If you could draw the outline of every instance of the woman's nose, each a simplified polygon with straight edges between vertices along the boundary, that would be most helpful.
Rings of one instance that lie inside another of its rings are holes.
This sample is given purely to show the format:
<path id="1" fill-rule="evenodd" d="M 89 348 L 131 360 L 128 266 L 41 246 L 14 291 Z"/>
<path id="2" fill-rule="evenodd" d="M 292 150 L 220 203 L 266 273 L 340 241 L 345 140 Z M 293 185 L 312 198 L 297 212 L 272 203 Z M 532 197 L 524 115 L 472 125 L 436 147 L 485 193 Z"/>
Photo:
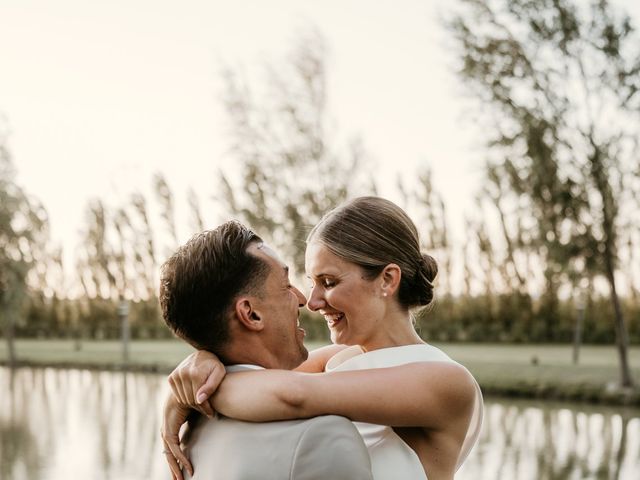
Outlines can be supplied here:
<path id="1" fill-rule="evenodd" d="M 307 304 L 307 308 L 312 311 L 316 311 L 324 307 L 326 303 L 322 295 L 318 291 L 317 287 L 312 287 L 309 298 Z"/>

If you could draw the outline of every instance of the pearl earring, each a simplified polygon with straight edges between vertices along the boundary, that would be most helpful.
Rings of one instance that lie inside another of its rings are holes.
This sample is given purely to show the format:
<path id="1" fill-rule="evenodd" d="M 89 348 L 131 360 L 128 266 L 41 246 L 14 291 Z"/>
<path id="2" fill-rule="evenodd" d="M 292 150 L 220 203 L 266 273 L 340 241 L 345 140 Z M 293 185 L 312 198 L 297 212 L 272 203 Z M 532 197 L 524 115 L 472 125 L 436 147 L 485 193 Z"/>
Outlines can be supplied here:
<path id="1" fill-rule="evenodd" d="M 383 292 L 382 296 L 385 297 L 387 296 L 387 292 L 385 292 L 387 291 Z"/>

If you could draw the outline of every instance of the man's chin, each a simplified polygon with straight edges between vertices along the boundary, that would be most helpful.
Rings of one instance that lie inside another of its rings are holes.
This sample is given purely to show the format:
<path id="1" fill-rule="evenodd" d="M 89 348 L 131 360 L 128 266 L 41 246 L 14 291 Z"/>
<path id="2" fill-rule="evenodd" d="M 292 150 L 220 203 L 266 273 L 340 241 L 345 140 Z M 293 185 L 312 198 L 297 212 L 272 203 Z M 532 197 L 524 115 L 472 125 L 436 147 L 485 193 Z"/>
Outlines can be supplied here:
<path id="1" fill-rule="evenodd" d="M 304 345 L 301 345 L 299 351 L 300 355 L 299 360 L 295 368 L 308 359 L 309 353 L 307 349 Z"/>
<path id="2" fill-rule="evenodd" d="M 307 349 L 303 344 L 300 349 L 301 356 L 302 358 L 300 362 L 301 363 L 308 359 L 309 353 Z"/>
<path id="3" fill-rule="evenodd" d="M 291 370 L 295 369 L 303 363 L 308 358 L 309 354 L 308 350 L 306 348 L 303 344 L 299 344 L 298 348 L 295 356 L 292 355 L 289 360 L 288 364 L 283 362 L 280 368 L 284 368 Z M 286 368 L 284 365 L 288 365 Z"/>

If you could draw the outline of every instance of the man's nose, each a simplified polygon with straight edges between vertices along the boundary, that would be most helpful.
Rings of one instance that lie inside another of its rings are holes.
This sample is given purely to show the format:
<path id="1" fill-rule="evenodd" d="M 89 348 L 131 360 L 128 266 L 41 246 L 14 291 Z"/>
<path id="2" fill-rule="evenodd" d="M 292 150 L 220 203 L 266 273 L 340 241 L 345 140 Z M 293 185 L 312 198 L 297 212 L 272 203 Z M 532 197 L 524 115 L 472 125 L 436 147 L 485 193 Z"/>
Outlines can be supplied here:
<path id="1" fill-rule="evenodd" d="M 310 296 L 307 304 L 307 308 L 312 311 L 316 311 L 324 307 L 326 303 L 324 299 L 318 291 L 317 287 L 313 287 L 310 293 Z"/>
<path id="2" fill-rule="evenodd" d="M 307 304 L 307 300 L 305 296 L 297 287 L 293 287 L 293 288 L 298 299 L 299 305 L 300 308 L 305 306 Z"/>

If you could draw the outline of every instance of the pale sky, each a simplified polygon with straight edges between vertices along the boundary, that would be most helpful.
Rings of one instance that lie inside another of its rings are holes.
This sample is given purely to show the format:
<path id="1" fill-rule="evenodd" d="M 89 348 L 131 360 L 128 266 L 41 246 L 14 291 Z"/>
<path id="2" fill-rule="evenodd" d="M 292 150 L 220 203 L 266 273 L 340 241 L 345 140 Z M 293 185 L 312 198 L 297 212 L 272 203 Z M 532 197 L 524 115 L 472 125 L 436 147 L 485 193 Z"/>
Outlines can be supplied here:
<path id="1" fill-rule="evenodd" d="M 113 203 L 137 189 L 149 195 L 153 172 L 163 171 L 177 197 L 181 239 L 189 237 L 185 197 L 189 185 L 199 194 L 208 222 L 220 220 L 211 200 L 219 167 L 233 168 L 225 154 L 229 146 L 221 102 L 219 72 L 223 64 L 255 66 L 267 58 L 280 63 L 301 31 L 313 25 L 325 36 L 329 50 L 329 98 L 331 116 L 342 135 L 359 134 L 377 163 L 377 177 L 383 195 L 398 201 L 393 186 L 397 173 L 414 173 L 420 165 L 431 165 L 437 189 L 444 194 L 454 230 L 459 236 L 464 212 L 473 213 L 473 195 L 481 182 L 482 134 L 469 119 L 469 105 L 453 71 L 455 57 L 447 48 L 447 36 L 438 20 L 438 13 L 449 3 L 443 0 L 274 0 L 270 1 L 172 0 L 0 0 L 0 113 L 6 117 L 11 132 L 9 145 L 22 187 L 42 201 L 50 214 L 53 240 L 64 244 L 67 257 L 73 253 L 87 200 L 95 195 Z M 619 0 L 640 19 L 638 1 Z"/>

